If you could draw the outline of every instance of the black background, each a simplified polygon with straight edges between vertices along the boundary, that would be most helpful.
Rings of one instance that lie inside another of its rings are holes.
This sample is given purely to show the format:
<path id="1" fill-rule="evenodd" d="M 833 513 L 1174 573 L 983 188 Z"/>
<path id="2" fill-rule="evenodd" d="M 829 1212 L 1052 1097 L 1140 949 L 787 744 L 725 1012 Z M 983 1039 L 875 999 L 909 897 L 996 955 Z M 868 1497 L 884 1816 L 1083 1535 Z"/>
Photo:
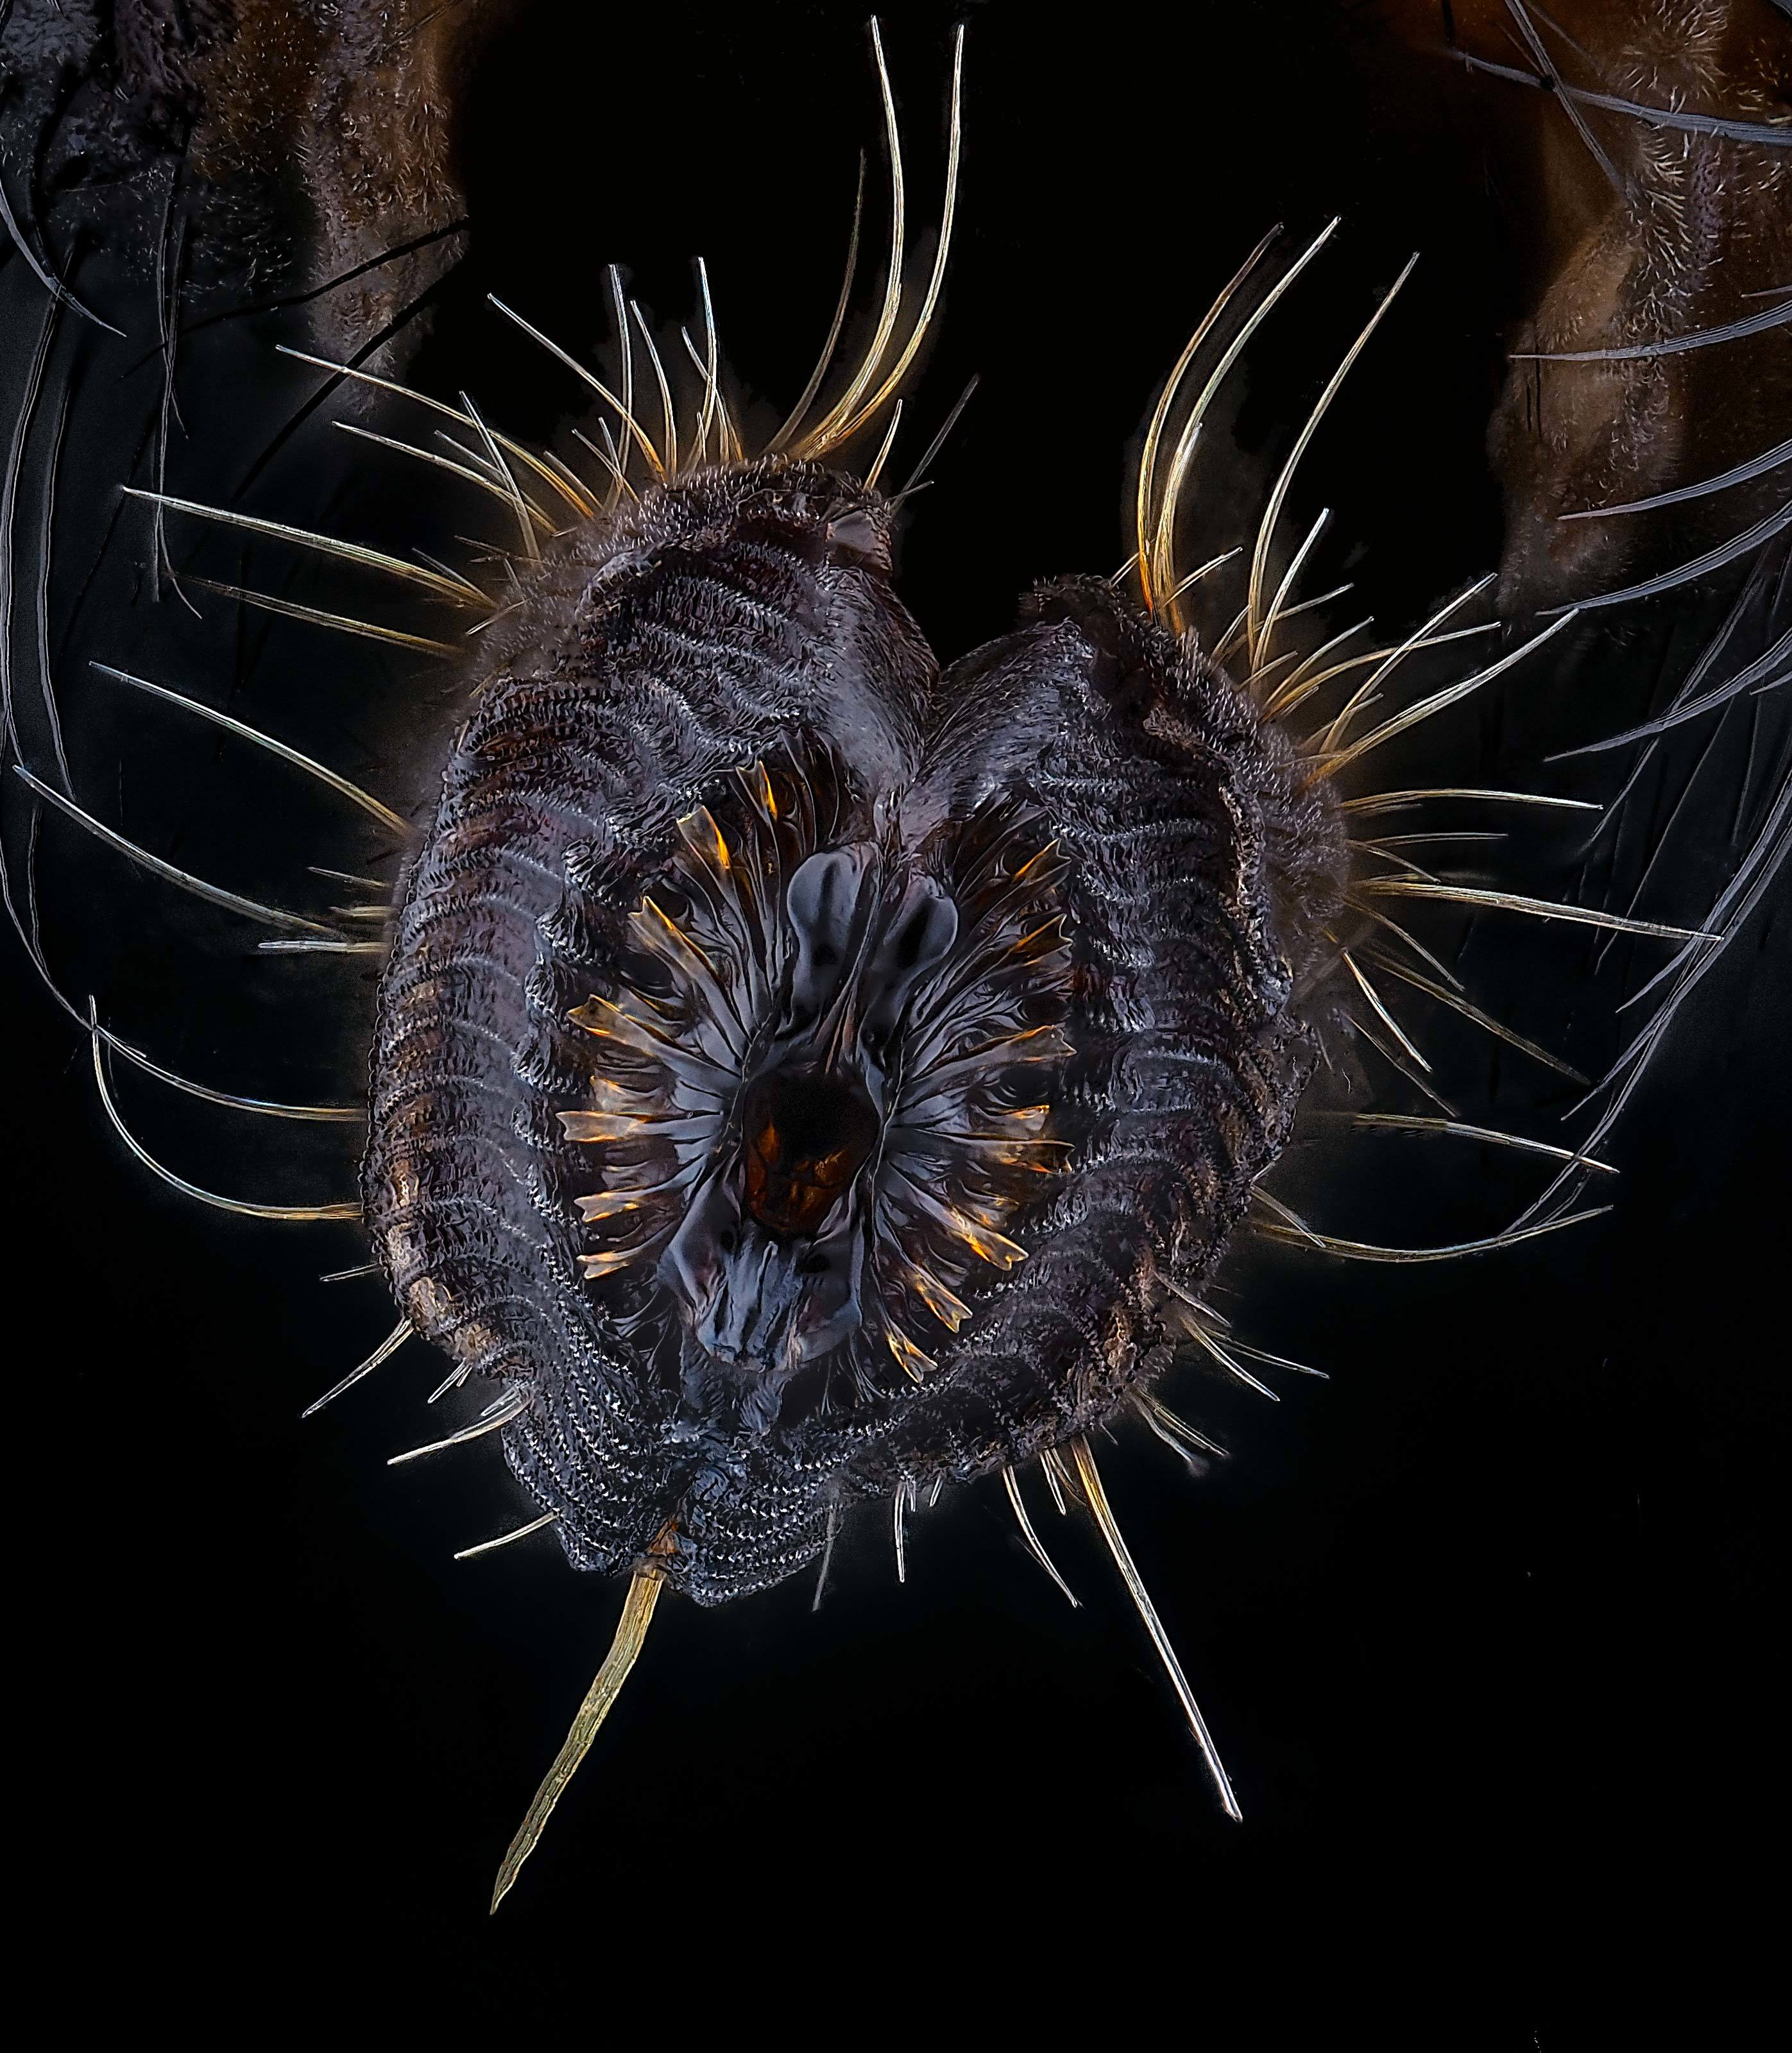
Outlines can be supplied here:
<path id="1" fill-rule="evenodd" d="M 430 1435 L 437 1365 L 417 1349 L 302 1428 L 296 1414 L 391 1324 L 378 1279 L 316 1287 L 312 1274 L 360 1260 L 351 1228 L 263 1227 L 195 1212 L 127 1164 L 96 1112 L 84 1050 L 20 972 L 12 1005 L 12 1376 L 15 1877 L 78 1967 L 58 1984 L 69 2035 L 156 2019 L 259 2044 L 303 2020 L 463 2040 L 728 2035 L 761 2012 L 804 2037 L 1071 2027 L 1085 2002 L 1110 2031 L 1281 2045 L 1311 2016 L 1330 2042 L 1555 2048 L 1669 2042 L 1669 1989 L 1696 1992 L 1692 2043 L 1735 2043 L 1720 2019 L 1769 1936 L 1772 1888 L 1755 1881 L 1779 1754 L 1769 1521 L 1783 1408 L 1785 922 L 1769 907 L 1700 992 L 1614 1141 L 1617 1210 L 1574 1233 L 1471 1264 L 1346 1272 L 1248 1254 L 1228 1277 L 1253 1338 L 1331 1371 L 1328 1384 L 1283 1376 L 1280 1407 L 1181 1385 L 1237 1451 L 1198 1486 L 1133 1434 L 1104 1457 L 1110 1493 L 1189 1666 L 1246 1814 L 1225 1822 L 1123 1596 L 1090 1537 L 1033 1509 L 1086 1608 L 1073 1614 L 1023 1555 L 992 1486 L 914 1521 L 904 1588 L 875 1513 L 848 1525 L 819 1616 L 808 1580 L 715 1614 L 666 1604 L 639 1670 L 503 1913 L 484 1914 L 494 1867 L 610 1636 L 618 1593 L 567 1572 L 548 1535 L 461 1565 L 450 1553 L 515 1521 L 517 1498 L 489 1451 L 388 1471 L 384 1457 Z M 1346 228 L 1302 314 L 1255 351 L 1236 429 L 1241 504 L 1275 440 L 1414 246 L 1426 257 L 1315 459 L 1309 498 L 1338 506 L 1379 614 L 1398 620 L 1498 559 L 1500 513 L 1481 448 L 1509 332 L 1536 283 L 1531 191 L 1502 149 L 1498 92 L 1390 38 L 1372 9 L 1193 9 L 1181 23 L 1006 6 L 971 13 L 961 241 L 901 471 L 973 369 L 984 381 L 904 541 L 903 590 L 942 654 L 1000 630 L 1032 576 L 1115 563 L 1126 547 L 1129 456 L 1157 383 L 1213 291 L 1271 221 Z M 546 435 L 575 402 L 479 304 L 492 289 L 569 342 L 606 333 L 601 265 L 625 261 L 645 302 L 688 319 L 692 253 L 709 258 L 729 360 L 770 406 L 799 386 L 837 289 L 858 149 L 872 145 L 870 226 L 882 204 L 874 80 L 855 8 L 764 6 L 635 10 L 535 7 L 488 59 L 461 124 L 472 242 L 415 370 L 432 390 L 472 389 L 512 433 Z M 1528 1184 L 1469 1151 L 1437 1170 L 1385 1149 L 1290 1187 L 1335 1228 L 1495 1224 Z M 952 14 L 917 6 L 885 18 L 920 226 L 937 211 Z M 99 869 L 154 1005 L 226 1008 L 212 1052 L 261 1081 L 216 937 L 195 972 L 135 929 L 161 901 Z M 298 1179 L 264 1143 L 258 1181 L 223 1129 L 174 1117 L 155 1136 L 199 1181 L 278 1195 Z M 235 425 L 222 387 L 187 388 L 191 477 Z M 1550 709 L 1580 736 L 1631 716 L 1621 664 L 1609 701 Z M 315 481 L 302 442 L 287 461 L 296 518 Z M 1560 977 L 1590 972 L 1589 950 L 1551 932 Z"/>

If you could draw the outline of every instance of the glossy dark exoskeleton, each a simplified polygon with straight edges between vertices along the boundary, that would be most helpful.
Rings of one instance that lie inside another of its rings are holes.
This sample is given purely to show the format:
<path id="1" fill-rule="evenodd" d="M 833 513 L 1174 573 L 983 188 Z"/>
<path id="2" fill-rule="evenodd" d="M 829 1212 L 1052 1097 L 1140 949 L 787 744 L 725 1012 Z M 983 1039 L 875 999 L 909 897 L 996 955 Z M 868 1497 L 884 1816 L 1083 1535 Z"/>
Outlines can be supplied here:
<path id="1" fill-rule="evenodd" d="M 1322 792 L 1302 794 L 1289 751 L 1221 674 L 1097 580 L 1042 589 L 1015 634 L 941 673 L 889 582 L 885 502 L 815 465 L 762 461 L 654 489 L 635 509 L 564 540 L 485 673 L 403 903 L 379 1002 L 367 1214 L 402 1308 L 465 1367 L 529 1398 L 503 1430 L 509 1461 L 580 1567 L 625 1569 L 674 1521 L 669 1581 L 709 1602 L 773 1583 L 815 1556 L 843 1500 L 986 1473 L 1087 1429 L 1169 1361 L 1163 1310 L 1172 1287 L 1198 1288 L 1287 1130 L 1311 1054 L 1299 1007 L 1318 928 L 1336 902 L 1338 839 Z M 639 1001 L 659 1023 L 654 1050 L 697 1093 L 607 1128 L 592 1094 L 615 1050 L 582 1023 L 644 975 L 630 923 L 643 906 L 696 995 L 684 1011 L 670 981 Z M 760 786 L 764 838 L 801 786 L 830 795 L 788 876 L 764 863 L 743 950 L 696 942 L 688 819 L 699 810 L 724 850 L 710 892 L 754 859 L 736 814 Z M 688 1165 L 621 1180 L 659 1200 L 656 1231 L 593 1258 L 594 1235 L 650 1207 L 592 1197 L 602 1165 L 655 1126 L 703 1131 Z M 953 1069 L 998 1094 L 1020 1062 L 1024 1101 L 932 1121 L 929 1168 L 905 1172 L 917 1084 Z M 990 968 L 977 949 L 1039 892 L 1042 919 Z M 939 1235 L 941 1259 L 894 1228 L 883 1180 Z M 741 1003 L 740 1061 L 713 1034 L 720 976 Z M 1039 1102 L 1020 1164 L 984 1160 Z M 925 1034 L 925 1005 L 941 991 L 961 1015 Z M 1018 1199 L 996 1188 L 1017 1168 L 1033 1172 Z"/>
<path id="2" fill-rule="evenodd" d="M 676 481 L 556 545 L 485 673 L 403 902 L 379 1001 L 367 1214 L 402 1309 L 469 1371 L 516 1392 L 505 1454 L 577 1566 L 624 1570 L 670 1527 L 667 1580 L 709 1603 L 776 1582 L 815 1558 L 843 1503 L 1019 1463 L 1098 1423 L 1169 1362 L 1165 1306 L 1201 1286 L 1286 1132 L 1313 1053 L 1300 1008 L 1319 928 L 1336 909 L 1342 853 L 1330 800 L 1222 673 L 1097 579 L 1041 589 L 1017 631 L 941 673 L 890 584 L 886 502 L 836 473 L 773 459 Z"/>

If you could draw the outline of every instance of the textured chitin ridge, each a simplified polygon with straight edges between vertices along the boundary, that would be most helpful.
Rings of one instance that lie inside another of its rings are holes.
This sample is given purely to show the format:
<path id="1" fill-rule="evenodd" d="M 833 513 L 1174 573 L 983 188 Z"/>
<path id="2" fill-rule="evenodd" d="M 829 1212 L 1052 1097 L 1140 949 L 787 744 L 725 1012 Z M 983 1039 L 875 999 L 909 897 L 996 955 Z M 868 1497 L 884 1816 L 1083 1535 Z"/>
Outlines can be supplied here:
<path id="1" fill-rule="evenodd" d="M 550 553 L 446 767 L 440 808 L 407 889 L 379 1001 L 363 1202 L 400 1306 L 470 1374 L 502 1380 L 525 1409 L 504 1433 L 510 1465 L 559 1525 L 576 1565 L 615 1570 L 641 1557 L 702 1467 L 670 1389 L 637 1356 L 577 1266 L 591 1243 L 573 1199 L 595 1189 L 587 1148 L 566 1135 L 556 1113 L 591 1106 L 597 1042 L 569 1015 L 615 983 L 631 917 L 679 842 L 677 820 L 705 793 L 803 730 L 831 733 L 858 775 L 882 787 L 898 780 L 918 754 L 920 714 L 936 665 L 888 586 L 886 517 L 876 496 L 803 466 L 768 465 L 655 489 L 610 525 L 580 528 Z M 812 1518 L 806 1493 L 785 1489 L 763 1498 L 758 1581 L 773 1580 L 804 1557 Z"/>
<path id="2" fill-rule="evenodd" d="M 924 832 L 935 816 L 965 817 L 998 790 L 1025 791 L 1055 835 L 1072 955 L 1068 1063 L 1054 1121 L 1067 1159 L 1022 1234 L 1031 1258 L 988 1299 L 885 1439 L 855 1468 L 887 1487 L 901 1475 L 969 1477 L 1056 1445 L 1106 1418 L 1134 1386 L 1162 1371 L 1187 1327 L 1178 1310 L 1197 1294 L 1248 1203 L 1252 1184 L 1283 1146 L 1318 1045 L 1301 1017 L 1323 926 L 1336 913 L 1344 864 L 1330 795 L 1307 782 L 1284 740 L 1218 669 L 1098 579 L 1042 586 L 1027 603 L 1021 630 L 960 661 L 941 681 L 944 716 L 905 813 Z"/>
<path id="3" fill-rule="evenodd" d="M 1227 678 L 1098 581 L 1042 590 L 1018 632 L 940 674 L 888 582 L 887 508 L 876 493 L 810 465 L 771 461 L 654 488 L 624 516 L 557 544 L 494 650 L 405 897 L 380 999 L 364 1202 L 401 1307 L 471 1376 L 494 1380 L 507 1458 L 580 1567 L 616 1572 L 654 1554 L 668 1581 L 709 1603 L 768 1585 L 816 1556 L 844 1499 L 980 1475 L 1081 1432 L 1168 1361 L 1179 1302 L 1206 1277 L 1286 1132 L 1311 1056 L 1299 1006 L 1318 930 L 1334 909 L 1340 858 L 1330 808 Z"/>

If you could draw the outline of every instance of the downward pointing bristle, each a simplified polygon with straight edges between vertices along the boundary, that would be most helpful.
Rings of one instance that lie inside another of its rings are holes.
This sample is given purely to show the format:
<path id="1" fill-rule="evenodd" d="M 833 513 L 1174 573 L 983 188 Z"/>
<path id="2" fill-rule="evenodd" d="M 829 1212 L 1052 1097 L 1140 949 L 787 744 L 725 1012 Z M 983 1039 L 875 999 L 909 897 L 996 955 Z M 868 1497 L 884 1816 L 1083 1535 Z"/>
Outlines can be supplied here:
<path id="1" fill-rule="evenodd" d="M 662 1570 L 649 1564 L 634 1572 L 613 1642 L 574 1720 L 566 1739 L 508 1848 L 497 1874 L 489 1908 L 494 1914 L 536 1843 L 554 1808 L 616 1700 L 641 1651 L 662 1586 Z"/>
<path id="2" fill-rule="evenodd" d="M 1160 1618 L 1130 1555 L 1110 1505 L 1087 1439 L 1080 1435 L 1067 1443 L 1087 1504 L 1181 1702 L 1227 1816 L 1240 1822 L 1243 1815 L 1203 1715 Z"/>

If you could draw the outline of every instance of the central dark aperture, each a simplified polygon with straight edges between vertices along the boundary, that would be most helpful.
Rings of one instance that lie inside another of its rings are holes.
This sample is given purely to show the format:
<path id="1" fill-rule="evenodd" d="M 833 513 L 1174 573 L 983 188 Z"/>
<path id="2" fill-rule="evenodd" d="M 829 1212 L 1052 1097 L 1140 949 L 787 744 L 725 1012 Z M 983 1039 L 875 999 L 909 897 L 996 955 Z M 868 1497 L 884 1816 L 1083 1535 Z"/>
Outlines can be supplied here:
<path id="1" fill-rule="evenodd" d="M 797 1235 L 814 1234 L 868 1160 L 879 1132 L 878 1117 L 867 1095 L 855 1081 L 815 1070 L 777 1071 L 756 1080 L 748 1092 L 743 1121 L 745 1144 L 747 1208 L 756 1221 L 776 1234 Z"/>

